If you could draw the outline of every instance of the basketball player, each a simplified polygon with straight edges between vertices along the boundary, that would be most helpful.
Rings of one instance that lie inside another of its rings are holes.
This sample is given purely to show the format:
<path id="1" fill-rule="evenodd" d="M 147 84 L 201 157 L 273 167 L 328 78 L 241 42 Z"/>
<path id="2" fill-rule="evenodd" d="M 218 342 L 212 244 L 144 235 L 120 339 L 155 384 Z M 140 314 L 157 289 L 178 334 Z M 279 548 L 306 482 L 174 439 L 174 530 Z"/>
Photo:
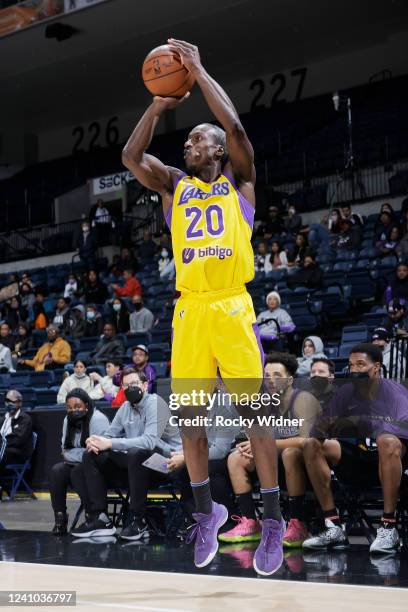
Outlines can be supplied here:
<path id="1" fill-rule="evenodd" d="M 175 308 L 173 321 L 172 368 L 173 392 L 175 381 L 185 379 L 215 380 L 217 365 L 224 380 L 258 380 L 258 389 L 262 380 L 263 358 L 252 301 L 244 286 L 254 277 L 254 258 L 251 241 L 255 202 L 255 181 L 254 152 L 234 107 L 224 90 L 206 71 L 202 65 L 197 47 L 184 41 L 169 39 L 170 49 L 180 54 L 184 66 L 192 73 L 210 109 L 224 129 L 211 124 L 201 124 L 192 129 L 184 146 L 186 173 L 168 166 L 144 151 L 149 147 L 156 125 L 164 111 L 178 107 L 188 95 L 181 99 L 155 97 L 134 130 L 123 151 L 123 163 L 143 185 L 161 194 L 166 221 L 171 230 L 176 272 L 176 287 L 181 293 Z M 261 485 L 264 509 L 261 542 L 254 556 L 254 569 L 264 576 L 274 573 L 283 562 L 282 543 L 285 525 L 280 512 L 276 446 L 274 439 L 258 431 L 258 436 L 250 431 L 251 445 Z M 212 502 L 208 474 L 208 443 L 204 434 L 199 439 L 183 435 L 184 453 L 196 505 L 195 524 L 192 530 L 192 540 L 195 536 L 195 566 L 200 567 L 208 566 L 218 550 L 217 533 L 228 517 L 225 506 Z"/>

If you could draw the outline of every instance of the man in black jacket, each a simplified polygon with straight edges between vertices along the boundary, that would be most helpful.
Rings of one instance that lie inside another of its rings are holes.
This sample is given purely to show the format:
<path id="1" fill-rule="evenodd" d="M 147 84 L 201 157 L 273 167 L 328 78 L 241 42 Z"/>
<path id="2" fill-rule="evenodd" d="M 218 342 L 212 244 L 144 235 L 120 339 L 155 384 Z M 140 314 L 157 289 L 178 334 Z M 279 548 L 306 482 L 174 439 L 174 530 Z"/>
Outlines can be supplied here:
<path id="1" fill-rule="evenodd" d="M 92 362 L 94 364 L 104 364 L 113 358 L 121 357 L 125 354 L 126 350 L 120 338 L 118 338 L 116 334 L 117 330 L 113 323 L 106 323 L 104 326 L 104 334 L 96 345 L 94 350 L 91 354 Z"/>
<path id="2" fill-rule="evenodd" d="M 4 439 L 6 440 L 6 448 L 3 457 L 0 462 L 0 479 L 5 465 L 12 463 L 24 463 L 25 460 L 30 457 L 33 451 L 32 440 L 32 421 L 28 413 L 22 411 L 22 395 L 16 390 L 8 390 L 5 401 L 6 414 L 0 425 L 0 446 Z"/>
<path id="3" fill-rule="evenodd" d="M 86 266 L 88 270 L 94 267 L 95 263 L 96 253 L 97 246 L 95 236 L 91 230 L 89 221 L 85 220 L 82 223 L 82 229 L 81 233 L 78 237 L 77 244 L 78 253 L 81 260 Z"/>
<path id="4" fill-rule="evenodd" d="M 289 276 L 287 283 L 289 288 L 293 289 L 298 286 L 302 286 L 313 289 L 317 289 L 321 287 L 323 275 L 318 263 L 315 260 L 314 254 L 311 250 L 307 250 L 305 254 L 302 266 L 299 270 Z"/>

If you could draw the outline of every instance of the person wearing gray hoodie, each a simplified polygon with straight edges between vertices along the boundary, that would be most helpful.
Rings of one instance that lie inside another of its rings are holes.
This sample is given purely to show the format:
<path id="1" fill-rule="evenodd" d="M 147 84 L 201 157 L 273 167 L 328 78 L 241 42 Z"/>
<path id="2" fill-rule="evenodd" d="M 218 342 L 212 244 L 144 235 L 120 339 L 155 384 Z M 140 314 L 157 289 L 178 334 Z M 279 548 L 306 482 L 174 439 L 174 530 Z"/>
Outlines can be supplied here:
<path id="1" fill-rule="evenodd" d="M 297 377 L 309 377 L 313 359 L 320 358 L 328 359 L 327 358 L 324 352 L 324 344 L 320 337 L 316 336 L 308 336 L 303 340 L 302 351 L 302 357 L 298 358 L 298 368 L 296 374 Z"/>

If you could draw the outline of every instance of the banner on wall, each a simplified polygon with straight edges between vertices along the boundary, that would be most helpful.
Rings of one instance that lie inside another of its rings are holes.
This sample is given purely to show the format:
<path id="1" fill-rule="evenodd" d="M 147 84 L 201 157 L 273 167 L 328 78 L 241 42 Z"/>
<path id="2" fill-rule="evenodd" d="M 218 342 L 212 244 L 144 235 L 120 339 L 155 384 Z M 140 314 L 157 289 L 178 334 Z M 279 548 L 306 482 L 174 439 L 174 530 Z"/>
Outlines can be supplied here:
<path id="1" fill-rule="evenodd" d="M 65 4 L 65 12 L 67 12 L 84 8 L 88 7 L 88 6 L 102 2 L 103 0 L 64 0 Z"/>
<path id="2" fill-rule="evenodd" d="M 125 185 L 127 183 L 135 179 L 132 173 L 128 171 L 117 173 L 110 175 L 93 179 L 92 183 L 92 187 L 93 195 L 99 195 L 104 194 L 109 192 L 120 191 Z"/>
<path id="3" fill-rule="evenodd" d="M 8 34 L 22 29 L 38 21 L 44 20 L 64 12 L 64 0 L 27 0 L 16 5 L 8 7 L 4 9 L 0 10 L 0 36 Z"/>

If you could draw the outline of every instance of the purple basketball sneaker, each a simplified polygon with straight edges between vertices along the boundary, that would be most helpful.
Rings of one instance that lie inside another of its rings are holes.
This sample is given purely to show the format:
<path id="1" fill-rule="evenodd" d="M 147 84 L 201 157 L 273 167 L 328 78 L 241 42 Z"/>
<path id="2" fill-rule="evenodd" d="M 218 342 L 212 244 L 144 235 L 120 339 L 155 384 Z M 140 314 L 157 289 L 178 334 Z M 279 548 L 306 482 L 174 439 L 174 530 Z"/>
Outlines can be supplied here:
<path id="1" fill-rule="evenodd" d="M 274 573 L 281 567 L 283 560 L 283 538 L 286 527 L 285 521 L 282 518 L 280 522 L 273 519 L 264 519 L 262 522 L 262 538 L 254 556 L 253 565 L 256 572 L 261 575 L 270 575 Z"/>
<path id="2" fill-rule="evenodd" d="M 187 544 L 195 539 L 194 564 L 199 568 L 205 567 L 212 561 L 218 550 L 218 531 L 223 524 L 228 520 L 228 512 L 225 506 L 214 502 L 211 514 L 194 513 L 193 516 L 196 522 L 190 529 L 190 533 L 187 539 Z"/>

